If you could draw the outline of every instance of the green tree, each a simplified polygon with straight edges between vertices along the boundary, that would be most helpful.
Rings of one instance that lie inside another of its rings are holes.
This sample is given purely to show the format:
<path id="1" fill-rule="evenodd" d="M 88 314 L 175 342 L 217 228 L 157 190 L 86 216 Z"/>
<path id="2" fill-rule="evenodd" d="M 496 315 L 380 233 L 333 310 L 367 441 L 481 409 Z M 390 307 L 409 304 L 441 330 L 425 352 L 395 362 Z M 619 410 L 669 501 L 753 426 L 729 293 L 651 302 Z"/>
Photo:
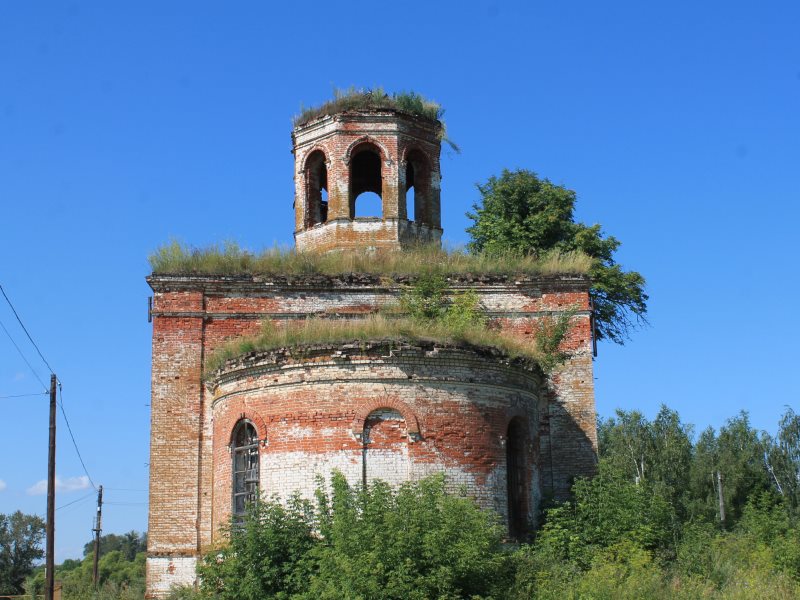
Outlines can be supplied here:
<path id="1" fill-rule="evenodd" d="M 726 516 L 725 525 L 730 526 L 736 523 L 749 499 L 769 488 L 768 474 L 764 460 L 769 442 L 751 426 L 747 413 L 741 412 L 738 416 L 729 419 L 716 435 L 710 428 L 703 432 L 695 445 L 694 458 L 690 473 L 691 496 L 694 502 L 690 513 L 710 519 L 718 519 L 718 490 L 716 486 L 716 472 L 720 473 L 723 483 L 723 495 Z"/>
<path id="2" fill-rule="evenodd" d="M 776 440 L 770 440 L 767 456 L 767 465 L 771 479 L 775 487 L 792 513 L 796 515 L 800 512 L 800 415 L 796 414 L 790 407 L 786 411 L 780 421 L 778 434 Z"/>
<path id="3" fill-rule="evenodd" d="M 638 411 L 616 411 L 616 416 L 599 422 L 598 434 L 601 456 L 609 467 L 630 481 L 646 483 L 657 493 L 661 494 L 674 508 L 679 517 L 684 516 L 684 508 L 688 500 L 689 488 L 686 476 L 692 466 L 692 427 L 682 423 L 677 412 L 662 405 L 655 419 L 651 423 Z"/>
<path id="4" fill-rule="evenodd" d="M 590 273 L 592 280 L 591 294 L 594 301 L 598 338 L 623 344 L 634 327 L 645 322 L 648 296 L 645 292 L 645 279 L 636 271 L 624 271 L 613 257 L 621 242 L 612 236 L 605 236 L 599 224 L 587 226 L 574 220 L 575 191 L 556 185 L 528 170 L 504 170 L 499 177 L 492 176 L 485 184 L 477 185 L 482 200 L 466 215 L 475 222 L 467 231 L 471 238 L 469 249 L 473 252 L 483 252 L 491 254 L 543 254 L 553 251 L 581 251 L 595 259 Z"/>
<path id="5" fill-rule="evenodd" d="M 45 521 L 37 515 L 27 515 L 17 511 L 10 515 L 0 514 L 0 593 L 7 594 L 18 594 L 22 592 L 25 579 L 32 573 L 34 563 L 45 555 L 41 547 L 45 531 Z"/>
<path id="6" fill-rule="evenodd" d="M 101 536 L 100 541 L 100 555 L 103 556 L 114 551 L 119 551 L 127 561 L 133 561 L 139 552 L 146 552 L 147 546 L 147 534 L 133 531 L 123 534 L 109 534 Z M 90 541 L 84 545 L 84 557 L 94 552 L 94 541 Z"/>
<path id="7" fill-rule="evenodd" d="M 571 561 L 586 569 L 601 550 L 624 541 L 631 542 L 643 550 L 664 552 L 674 544 L 674 511 L 662 495 L 654 493 L 652 487 L 643 482 L 636 484 L 621 476 L 617 471 L 601 459 L 598 474 L 593 479 L 578 479 L 572 488 L 573 500 L 552 508 L 547 511 L 544 525 L 536 541 L 537 550 L 554 559 Z"/>

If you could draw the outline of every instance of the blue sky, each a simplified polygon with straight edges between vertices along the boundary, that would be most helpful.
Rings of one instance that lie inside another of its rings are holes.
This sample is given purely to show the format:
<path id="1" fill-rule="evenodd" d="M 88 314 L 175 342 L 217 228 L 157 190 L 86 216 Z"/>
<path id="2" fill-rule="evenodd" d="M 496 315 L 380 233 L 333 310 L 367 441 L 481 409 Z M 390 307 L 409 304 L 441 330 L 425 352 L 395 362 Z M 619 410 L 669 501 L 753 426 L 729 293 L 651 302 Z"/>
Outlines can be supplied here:
<path id="1" fill-rule="evenodd" d="M 524 167 L 578 191 L 577 219 L 602 225 L 623 242 L 617 259 L 647 276 L 651 323 L 623 347 L 603 344 L 595 364 L 597 408 L 601 415 L 635 407 L 652 417 L 664 402 L 699 430 L 746 410 L 755 426 L 772 432 L 785 406 L 799 407 L 796 348 L 800 326 L 793 303 L 800 293 L 796 224 L 800 215 L 800 5 L 792 2 L 569 2 L 296 3 L 194 3 L 3 3 L 0 10 L 0 281 L 63 383 L 63 402 L 92 480 L 107 487 L 104 526 L 107 532 L 145 529 L 149 422 L 150 327 L 146 321 L 148 252 L 173 237 L 198 246 L 229 239 L 250 248 L 293 243 L 291 120 L 301 107 L 327 100 L 333 87 L 382 85 L 389 90 L 416 90 L 444 104 L 449 134 L 463 148 L 460 155 L 444 152 L 442 194 L 444 236 L 453 244 L 465 243 L 466 212 L 478 198 L 474 185 L 506 168 Z M 47 404 L 45 395 L 0 401 L 0 511 L 45 512 L 45 498 L 34 487 L 46 474 Z M 58 511 L 57 560 L 78 555 L 90 535 L 94 499 L 61 420 L 57 469 L 63 487 L 56 505 L 78 501 Z M 42 387 L 0 331 L 0 396 L 36 392 Z M 2 304 L 0 318 L 44 380 L 48 373 Z"/>

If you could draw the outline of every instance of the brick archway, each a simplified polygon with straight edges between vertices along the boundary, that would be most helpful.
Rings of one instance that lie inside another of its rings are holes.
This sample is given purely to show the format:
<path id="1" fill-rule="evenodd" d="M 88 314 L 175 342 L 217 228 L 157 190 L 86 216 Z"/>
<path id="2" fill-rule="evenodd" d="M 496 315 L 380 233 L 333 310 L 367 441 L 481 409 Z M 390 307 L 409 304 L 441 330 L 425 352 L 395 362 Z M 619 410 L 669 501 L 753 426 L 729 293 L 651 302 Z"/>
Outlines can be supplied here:
<path id="1" fill-rule="evenodd" d="M 262 445 L 266 445 L 268 440 L 266 423 L 262 417 L 256 413 L 246 410 L 241 411 L 231 411 L 218 425 L 222 431 L 227 433 L 228 444 L 230 445 L 233 432 L 237 423 L 244 419 L 250 421 L 255 428 L 260 441 Z"/>
<path id="2" fill-rule="evenodd" d="M 402 415 L 405 421 L 408 434 L 410 441 L 417 441 L 422 439 L 420 428 L 416 416 L 408 405 L 401 401 L 389 399 L 380 399 L 371 401 L 363 404 L 357 411 L 351 425 L 351 430 L 355 438 L 360 441 L 363 439 L 365 424 L 368 417 L 372 412 L 379 409 L 386 408 L 395 410 Z"/>

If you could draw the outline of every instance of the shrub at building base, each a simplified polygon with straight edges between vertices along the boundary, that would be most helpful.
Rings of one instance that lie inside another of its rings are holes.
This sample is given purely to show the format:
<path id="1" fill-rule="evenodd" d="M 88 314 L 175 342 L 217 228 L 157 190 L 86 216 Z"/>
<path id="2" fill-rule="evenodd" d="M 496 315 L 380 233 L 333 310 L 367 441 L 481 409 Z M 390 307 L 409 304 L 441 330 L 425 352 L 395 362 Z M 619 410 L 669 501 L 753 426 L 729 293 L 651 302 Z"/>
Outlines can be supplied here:
<path id="1" fill-rule="evenodd" d="M 432 598 L 450 599 L 467 598 L 482 599 L 505 598 L 505 587 L 511 578 L 509 554 L 502 546 L 502 532 L 492 514 L 480 510 L 470 498 L 445 494 L 443 477 L 437 476 L 402 486 L 396 491 L 381 481 L 366 487 L 351 488 L 341 474 L 335 473 L 329 491 L 320 486 L 314 511 L 308 503 L 296 499 L 286 507 L 272 500 L 255 505 L 242 523 L 231 525 L 229 545 L 208 553 L 199 569 L 202 583 L 199 597 L 222 600 L 286 599 L 290 598 L 339 599 L 343 598 L 424 600 Z M 173 598 L 189 597 L 185 591 L 175 591 Z"/>

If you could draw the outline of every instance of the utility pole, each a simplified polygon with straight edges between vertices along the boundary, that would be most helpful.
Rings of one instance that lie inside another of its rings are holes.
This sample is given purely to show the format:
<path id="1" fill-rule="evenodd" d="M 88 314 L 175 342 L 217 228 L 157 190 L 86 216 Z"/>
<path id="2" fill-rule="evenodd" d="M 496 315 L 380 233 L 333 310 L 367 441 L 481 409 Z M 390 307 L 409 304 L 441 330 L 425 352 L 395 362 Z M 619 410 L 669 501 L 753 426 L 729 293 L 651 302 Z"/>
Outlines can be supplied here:
<path id="1" fill-rule="evenodd" d="M 55 509 L 55 487 L 56 431 L 56 391 L 57 379 L 55 374 L 51 374 L 50 385 L 49 426 L 48 469 L 47 497 L 46 542 L 45 600 L 53 600 L 54 590 L 54 544 L 55 532 L 54 525 Z"/>
<path id="2" fill-rule="evenodd" d="M 97 512 L 95 526 L 93 530 L 95 534 L 93 573 L 93 579 L 95 588 L 97 588 L 99 584 L 99 572 L 98 568 L 100 549 L 100 542 L 102 527 L 102 513 L 103 487 L 101 484 L 98 489 L 97 508 Z"/>
<path id="3" fill-rule="evenodd" d="M 725 520 L 725 511 L 723 491 L 723 486 L 721 473 L 718 469 L 717 474 L 717 483 L 719 499 L 719 507 L 720 521 L 724 526 Z"/>

